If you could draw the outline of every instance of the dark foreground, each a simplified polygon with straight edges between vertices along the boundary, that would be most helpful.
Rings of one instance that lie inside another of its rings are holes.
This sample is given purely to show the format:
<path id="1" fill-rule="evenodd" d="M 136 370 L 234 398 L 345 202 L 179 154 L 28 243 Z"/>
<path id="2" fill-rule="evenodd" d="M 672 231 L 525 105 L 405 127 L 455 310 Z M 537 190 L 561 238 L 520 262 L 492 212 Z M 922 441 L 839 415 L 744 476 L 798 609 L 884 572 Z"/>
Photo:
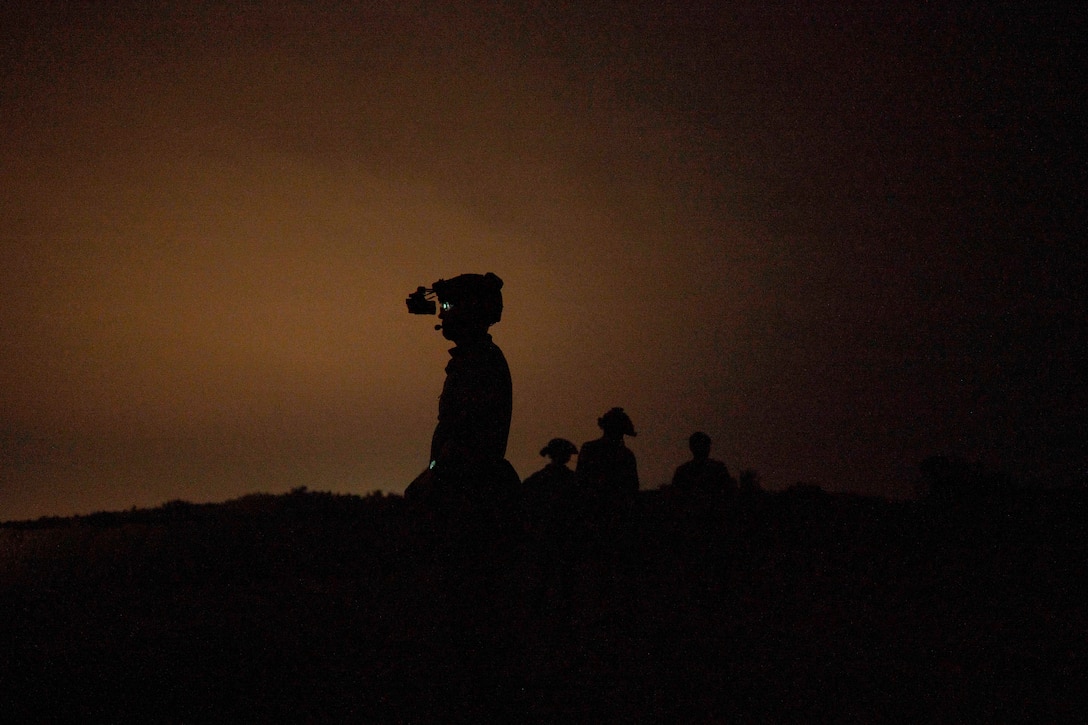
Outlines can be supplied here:
<path id="1" fill-rule="evenodd" d="M 1088 568 L 1088 497 L 1079 492 L 1018 493 L 955 503 L 895 503 L 807 491 L 693 503 L 645 492 L 632 509 L 612 517 L 570 507 L 506 511 L 500 525 L 466 533 L 463 522 L 434 523 L 410 517 L 399 497 L 357 498 L 299 491 L 283 496 L 255 496 L 211 507 L 176 503 L 154 510 L 0 526 L 0 705 L 10 721 L 475 722 L 1085 722 L 1079 700 L 1088 683 L 1088 608 L 1082 594 Z"/>

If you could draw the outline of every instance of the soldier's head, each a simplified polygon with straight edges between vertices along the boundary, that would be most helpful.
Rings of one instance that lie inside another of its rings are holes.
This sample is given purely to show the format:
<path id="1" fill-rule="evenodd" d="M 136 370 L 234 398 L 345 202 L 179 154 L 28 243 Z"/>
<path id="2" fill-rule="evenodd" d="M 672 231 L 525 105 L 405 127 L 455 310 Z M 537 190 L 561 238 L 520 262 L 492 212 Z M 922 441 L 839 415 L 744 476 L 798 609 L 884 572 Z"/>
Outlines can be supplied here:
<path id="1" fill-rule="evenodd" d="M 571 441 L 561 438 L 554 438 L 540 451 L 540 455 L 551 459 L 553 463 L 563 465 L 567 463 L 573 455 L 577 454 L 577 448 Z"/>
<path id="2" fill-rule="evenodd" d="M 689 438 L 689 447 L 694 458 L 699 459 L 708 459 L 711 446 L 711 439 L 705 432 L 695 432 Z"/>
<path id="3" fill-rule="evenodd" d="M 439 303 L 439 317 L 443 322 L 442 326 L 443 336 L 454 341 L 471 336 L 484 334 L 490 326 L 501 320 L 503 306 L 502 293 L 503 280 L 491 272 L 484 274 L 463 274 L 448 280 L 438 280 L 432 286 Z"/>
<path id="4" fill-rule="evenodd" d="M 630 418 L 621 407 L 614 407 L 598 419 L 598 426 L 605 432 L 605 437 L 609 438 L 622 440 L 622 436 L 636 436 L 637 434 L 633 428 L 633 424 Z"/>

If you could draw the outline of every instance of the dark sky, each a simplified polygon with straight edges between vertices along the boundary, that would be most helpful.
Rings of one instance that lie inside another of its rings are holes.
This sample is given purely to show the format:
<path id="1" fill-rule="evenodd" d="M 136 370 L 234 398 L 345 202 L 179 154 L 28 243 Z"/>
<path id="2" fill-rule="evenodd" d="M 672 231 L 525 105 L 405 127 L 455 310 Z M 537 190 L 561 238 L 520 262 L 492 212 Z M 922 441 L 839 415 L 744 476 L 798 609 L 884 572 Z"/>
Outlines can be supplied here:
<path id="1" fill-rule="evenodd" d="M 904 497 L 919 460 L 944 451 L 1045 481 L 1083 477 L 1088 468 L 1085 384 L 1084 158 L 1074 153 L 1083 137 L 1083 11 L 1011 11 L 982 3 L 874 4 L 451 2 L 292 3 L 257 2 L 5 3 L 0 66 L 0 520 L 151 506 L 173 499 L 212 501 L 298 486 L 343 492 L 400 491 L 425 464 L 449 345 L 427 319 L 407 315 L 403 298 L 418 285 L 465 272 L 495 271 L 506 281 L 504 318 L 492 331 L 513 369 L 515 408 L 508 456 L 523 478 L 544 464 L 537 451 L 553 436 L 581 442 L 597 436 L 596 418 L 613 405 L 626 407 L 640 435 L 630 441 L 646 489 L 662 484 L 687 457 L 686 436 L 703 429 L 731 469 L 756 468 L 771 489 L 806 480 L 831 489 Z"/>

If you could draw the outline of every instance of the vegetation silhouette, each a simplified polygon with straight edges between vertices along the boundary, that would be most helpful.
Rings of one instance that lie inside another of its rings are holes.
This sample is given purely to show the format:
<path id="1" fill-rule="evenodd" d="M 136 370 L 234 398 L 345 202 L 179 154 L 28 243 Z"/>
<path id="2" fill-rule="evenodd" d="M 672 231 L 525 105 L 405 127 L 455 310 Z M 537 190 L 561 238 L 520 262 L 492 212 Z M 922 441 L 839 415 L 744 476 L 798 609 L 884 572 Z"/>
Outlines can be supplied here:
<path id="1" fill-rule="evenodd" d="M 989 471 L 982 465 L 970 463 L 961 457 L 938 454 L 926 458 L 919 466 L 919 478 L 916 492 L 920 499 L 950 503 L 959 502 L 980 497 L 1005 494 L 1015 489 L 1018 485 L 1017 481 L 1007 474 L 999 471 Z"/>
<path id="2" fill-rule="evenodd" d="M 389 722 L 554 721 L 1084 721 L 1081 688 L 1088 670 L 1088 643 L 1079 628 L 1088 612 L 1077 586 L 1088 560 L 1086 491 L 1010 490 L 951 507 L 936 500 L 894 502 L 800 487 L 783 493 L 757 492 L 721 509 L 682 507 L 662 491 L 640 491 L 616 525 L 614 540 L 579 536 L 577 516 L 549 527 L 512 526 L 488 531 L 487 545 L 455 536 L 421 536 L 403 497 L 377 494 L 363 498 L 299 490 L 278 496 L 259 494 L 216 505 L 172 502 L 159 508 L 0 525 L 0 637 L 0 696 L 11 718 L 65 722 L 87 716 L 116 721 L 299 720 Z M 515 522 L 526 514 L 524 501 L 500 512 Z"/>
<path id="3" fill-rule="evenodd" d="M 762 485 L 760 473 L 752 469 L 742 469 L 739 474 L 738 479 L 738 490 L 741 495 L 751 495 L 762 491 Z"/>

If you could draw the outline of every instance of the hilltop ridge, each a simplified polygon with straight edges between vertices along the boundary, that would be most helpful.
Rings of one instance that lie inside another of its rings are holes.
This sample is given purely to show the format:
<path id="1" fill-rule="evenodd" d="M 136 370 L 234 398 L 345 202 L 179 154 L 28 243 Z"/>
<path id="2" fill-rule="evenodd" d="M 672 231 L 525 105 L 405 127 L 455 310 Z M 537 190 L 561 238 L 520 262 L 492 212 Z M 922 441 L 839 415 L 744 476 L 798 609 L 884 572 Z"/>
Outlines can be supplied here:
<path id="1" fill-rule="evenodd" d="M 0 658 L 3 701 L 14 716 L 65 720 L 93 716 L 117 721 L 291 720 L 393 722 L 465 722 L 487 717 L 529 722 L 580 721 L 974 721 L 1077 716 L 1079 688 L 1088 673 L 1086 606 L 1074 593 L 1088 561 L 1087 498 L 1081 491 L 1015 492 L 957 502 L 892 502 L 801 487 L 789 492 L 696 500 L 643 491 L 629 510 L 603 513 L 575 505 L 549 509 L 511 503 L 484 529 L 413 514 L 399 495 L 343 496 L 297 489 L 285 495 L 256 494 L 220 504 L 169 503 L 159 508 L 0 524 L 0 629 L 10 645 Z"/>

